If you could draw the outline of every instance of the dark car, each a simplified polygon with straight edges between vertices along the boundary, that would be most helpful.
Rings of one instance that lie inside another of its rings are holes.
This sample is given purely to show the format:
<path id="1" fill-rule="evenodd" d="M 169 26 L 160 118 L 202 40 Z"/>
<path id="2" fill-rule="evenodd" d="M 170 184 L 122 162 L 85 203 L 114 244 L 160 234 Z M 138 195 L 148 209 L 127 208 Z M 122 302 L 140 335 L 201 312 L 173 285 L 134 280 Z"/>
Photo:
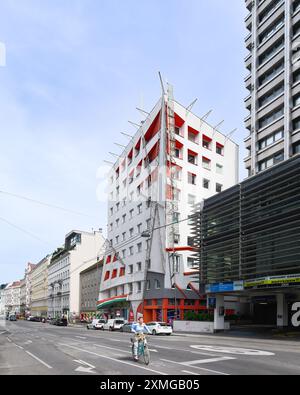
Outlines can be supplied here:
<path id="1" fill-rule="evenodd" d="M 54 324 L 53 325 L 62 327 L 64 326 L 68 326 L 68 323 L 67 319 L 56 319 Z"/>

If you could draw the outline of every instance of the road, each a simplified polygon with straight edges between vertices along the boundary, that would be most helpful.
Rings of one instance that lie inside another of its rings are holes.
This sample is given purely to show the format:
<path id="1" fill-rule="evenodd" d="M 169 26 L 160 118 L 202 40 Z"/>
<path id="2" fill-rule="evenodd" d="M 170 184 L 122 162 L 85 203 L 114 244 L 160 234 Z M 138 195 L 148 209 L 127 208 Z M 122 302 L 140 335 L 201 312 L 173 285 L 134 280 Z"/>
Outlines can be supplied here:
<path id="1" fill-rule="evenodd" d="M 293 340 L 274 340 L 239 338 L 220 336 L 207 335 L 191 337 L 174 335 L 170 337 L 149 337 L 152 362 L 149 366 L 145 366 L 142 362 L 136 363 L 131 358 L 130 334 L 90 331 L 84 328 L 72 327 L 63 328 L 50 326 L 46 324 L 20 321 L 16 322 L 8 322 L 1 320 L 0 325 L 0 375 L 121 375 L 155 375 L 159 376 L 176 375 L 180 376 L 185 375 L 195 376 L 200 375 L 300 375 L 300 342 Z"/>

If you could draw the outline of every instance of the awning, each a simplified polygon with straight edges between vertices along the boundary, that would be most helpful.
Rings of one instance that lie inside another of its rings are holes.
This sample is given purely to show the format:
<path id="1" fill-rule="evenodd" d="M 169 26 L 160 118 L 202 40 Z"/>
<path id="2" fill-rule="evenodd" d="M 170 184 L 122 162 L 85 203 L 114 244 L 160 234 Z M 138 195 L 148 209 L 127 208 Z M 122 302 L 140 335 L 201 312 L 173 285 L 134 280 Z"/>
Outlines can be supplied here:
<path id="1" fill-rule="evenodd" d="M 107 307 L 116 304 L 129 301 L 128 300 L 128 295 L 122 295 L 124 296 L 119 296 L 103 300 L 98 302 L 97 306 L 97 310 L 99 310 Z"/>

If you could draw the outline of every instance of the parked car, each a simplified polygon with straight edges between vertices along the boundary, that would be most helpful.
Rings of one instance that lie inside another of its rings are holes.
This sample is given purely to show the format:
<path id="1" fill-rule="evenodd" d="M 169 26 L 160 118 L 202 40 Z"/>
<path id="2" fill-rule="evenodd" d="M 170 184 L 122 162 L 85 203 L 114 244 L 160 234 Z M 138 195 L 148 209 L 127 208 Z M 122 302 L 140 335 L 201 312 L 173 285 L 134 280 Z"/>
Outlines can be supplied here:
<path id="1" fill-rule="evenodd" d="M 63 326 L 68 326 L 68 322 L 67 319 L 55 319 L 53 323 L 53 325 L 62 327 Z"/>
<path id="2" fill-rule="evenodd" d="M 9 321 L 17 321 L 17 319 L 16 315 L 10 315 L 9 317 Z"/>
<path id="3" fill-rule="evenodd" d="M 131 333 L 132 329 L 132 327 L 133 323 L 125 323 L 120 329 L 121 332 L 127 333 Z"/>
<path id="4" fill-rule="evenodd" d="M 149 322 L 151 323 L 147 323 L 147 325 L 153 335 L 157 335 L 164 334 L 169 336 L 172 335 L 173 331 L 172 327 L 170 324 L 163 322 Z"/>
<path id="5" fill-rule="evenodd" d="M 104 325 L 104 330 L 115 331 L 120 331 L 123 326 L 126 322 L 124 318 L 117 318 L 115 319 L 109 319 Z"/>
<path id="6" fill-rule="evenodd" d="M 39 317 L 38 317 L 31 316 L 27 318 L 28 321 L 35 322 L 41 322 L 41 318 Z"/>
<path id="7" fill-rule="evenodd" d="M 96 319 L 98 320 L 93 320 L 93 322 L 87 325 L 87 329 L 90 330 L 104 330 L 104 325 L 106 324 L 106 320 L 102 319 Z"/>
<path id="8" fill-rule="evenodd" d="M 58 319 L 53 318 L 51 319 L 49 319 L 48 322 L 50 325 L 55 325 L 55 324 L 57 320 Z"/>

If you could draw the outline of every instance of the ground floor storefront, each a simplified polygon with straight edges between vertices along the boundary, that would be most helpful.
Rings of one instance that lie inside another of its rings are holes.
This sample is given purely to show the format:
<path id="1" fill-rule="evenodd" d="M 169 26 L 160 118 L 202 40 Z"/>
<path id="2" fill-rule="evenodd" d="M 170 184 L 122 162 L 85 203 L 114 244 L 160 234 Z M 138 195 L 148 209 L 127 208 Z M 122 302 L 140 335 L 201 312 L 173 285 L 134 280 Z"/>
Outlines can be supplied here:
<path id="1" fill-rule="evenodd" d="M 207 311 L 207 298 L 197 299 L 171 299 L 167 298 L 159 299 L 146 299 L 144 302 L 140 301 L 130 302 L 127 297 L 123 297 L 116 297 L 104 300 L 98 303 L 97 316 L 101 318 L 109 319 L 114 318 L 121 317 L 130 322 L 136 321 L 139 316 L 143 316 L 146 322 L 153 321 L 171 322 L 175 320 L 184 320 L 188 314 L 192 313 L 196 314 Z"/>

